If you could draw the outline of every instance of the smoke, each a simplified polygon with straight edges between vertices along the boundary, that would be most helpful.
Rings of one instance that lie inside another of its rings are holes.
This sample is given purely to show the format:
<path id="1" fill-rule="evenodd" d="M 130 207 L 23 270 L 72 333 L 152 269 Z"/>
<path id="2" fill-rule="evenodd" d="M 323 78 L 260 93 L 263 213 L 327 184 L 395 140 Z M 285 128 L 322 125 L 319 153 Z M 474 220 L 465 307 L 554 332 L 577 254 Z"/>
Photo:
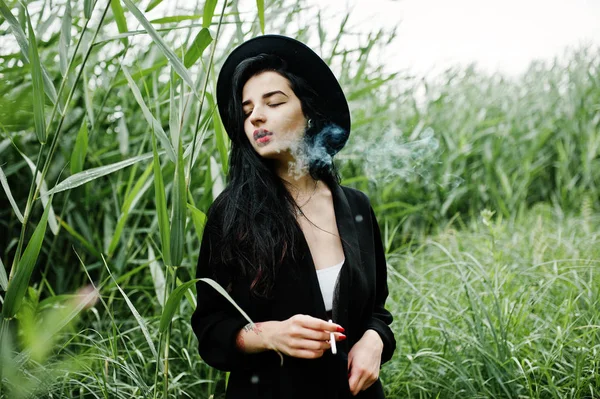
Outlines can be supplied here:
<path id="1" fill-rule="evenodd" d="M 399 180 L 407 184 L 416 183 L 425 186 L 436 185 L 452 191 L 465 181 L 459 176 L 448 173 L 439 174 L 442 156 L 440 149 L 439 141 L 430 127 L 425 128 L 420 124 L 413 131 L 409 137 L 405 137 L 400 129 L 392 127 L 376 138 L 366 138 L 362 136 L 353 137 L 336 158 L 342 161 L 350 161 L 361 168 L 365 176 L 371 181 L 378 185 L 385 185 Z M 334 155 L 347 136 L 347 132 L 336 124 L 328 124 L 315 136 L 303 140 L 289 143 L 289 149 L 295 161 L 289 163 L 288 173 L 297 179 L 307 173 L 308 165 L 315 165 L 321 168 L 332 167 Z"/>
<path id="2" fill-rule="evenodd" d="M 402 132 L 398 129 L 393 127 L 386 131 L 382 136 L 375 139 L 366 139 L 362 137 L 357 137 L 352 139 L 353 144 L 345 148 L 340 154 L 339 158 L 343 160 L 350 160 L 363 168 L 363 172 L 368 179 L 377 184 L 386 184 L 399 180 L 408 183 L 418 182 L 424 185 L 434 184 L 452 189 L 463 183 L 463 179 L 458 176 L 446 174 L 442 180 L 435 172 L 440 169 L 441 159 L 439 140 L 435 137 L 433 129 L 419 126 L 411 136 L 407 138 L 403 137 Z"/>
<path id="3" fill-rule="evenodd" d="M 337 152 L 335 149 L 340 147 L 347 135 L 347 132 L 336 124 L 327 124 L 314 136 L 298 142 L 290 143 L 290 151 L 295 160 L 289 163 L 289 174 L 297 178 L 307 173 L 309 165 L 314 165 L 321 170 L 333 166 L 333 154 Z"/>
<path id="4" fill-rule="evenodd" d="M 366 150 L 364 169 L 367 176 L 376 180 L 387 182 L 399 178 L 406 182 L 412 182 L 420 178 L 428 182 L 431 181 L 432 169 L 437 162 L 437 151 L 440 143 L 435 137 L 431 128 L 427 128 L 415 139 L 411 141 L 404 141 L 401 135 L 391 129 L 385 132 L 382 138 L 376 141 L 370 146 L 365 143 L 361 146 Z"/>
<path id="5" fill-rule="evenodd" d="M 307 156 L 309 164 L 314 164 L 319 168 L 331 167 L 333 163 L 333 156 L 331 155 L 336 153 L 335 149 L 340 147 L 347 135 L 347 132 L 336 124 L 328 124 L 317 134 L 309 141 L 306 147 Z"/>

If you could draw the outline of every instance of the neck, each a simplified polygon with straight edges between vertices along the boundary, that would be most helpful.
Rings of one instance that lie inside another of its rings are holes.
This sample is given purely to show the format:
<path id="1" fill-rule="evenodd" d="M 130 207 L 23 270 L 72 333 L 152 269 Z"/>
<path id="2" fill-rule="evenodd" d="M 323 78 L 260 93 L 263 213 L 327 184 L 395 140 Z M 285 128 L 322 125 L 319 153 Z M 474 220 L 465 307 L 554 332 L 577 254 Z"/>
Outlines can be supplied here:
<path id="1" fill-rule="evenodd" d="M 308 169 L 305 167 L 301 167 L 289 166 L 292 165 L 298 165 L 294 161 L 290 162 L 281 162 L 276 164 L 275 173 L 283 180 L 286 187 L 295 199 L 300 196 L 310 195 L 315 190 L 315 186 L 318 182 L 308 173 Z"/>

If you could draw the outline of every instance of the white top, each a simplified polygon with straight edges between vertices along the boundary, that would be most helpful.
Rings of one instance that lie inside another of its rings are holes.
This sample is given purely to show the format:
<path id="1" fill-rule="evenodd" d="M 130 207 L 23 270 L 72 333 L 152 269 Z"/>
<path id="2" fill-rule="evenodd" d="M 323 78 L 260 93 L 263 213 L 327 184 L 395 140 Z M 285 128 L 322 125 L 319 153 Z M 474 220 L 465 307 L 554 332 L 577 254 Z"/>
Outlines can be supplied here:
<path id="1" fill-rule="evenodd" d="M 335 285 L 340 271 L 343 265 L 345 260 L 342 260 L 342 262 L 336 265 L 321 269 L 316 270 L 318 279 L 326 310 L 331 312 L 333 304 L 333 298 Z"/>

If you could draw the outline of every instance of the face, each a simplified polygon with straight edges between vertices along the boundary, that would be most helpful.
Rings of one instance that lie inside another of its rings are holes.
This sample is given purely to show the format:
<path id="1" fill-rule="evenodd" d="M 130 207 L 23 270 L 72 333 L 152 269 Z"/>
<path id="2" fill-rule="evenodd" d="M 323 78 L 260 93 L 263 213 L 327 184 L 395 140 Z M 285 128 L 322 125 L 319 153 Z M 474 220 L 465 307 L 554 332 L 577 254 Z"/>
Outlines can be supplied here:
<path id="1" fill-rule="evenodd" d="M 306 119 L 301 108 L 301 103 L 292 90 L 289 81 L 278 73 L 271 71 L 265 71 L 250 78 L 243 87 L 242 96 L 242 104 L 245 117 L 244 124 L 245 133 L 252 146 L 259 155 L 265 158 L 289 160 L 304 134 L 306 126 Z"/>

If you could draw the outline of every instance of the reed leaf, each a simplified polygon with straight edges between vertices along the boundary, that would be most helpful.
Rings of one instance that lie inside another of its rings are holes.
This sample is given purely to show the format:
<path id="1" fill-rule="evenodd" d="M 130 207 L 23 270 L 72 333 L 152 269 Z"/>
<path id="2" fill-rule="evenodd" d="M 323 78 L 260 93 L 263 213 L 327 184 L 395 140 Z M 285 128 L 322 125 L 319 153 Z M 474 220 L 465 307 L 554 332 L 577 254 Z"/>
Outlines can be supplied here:
<path id="1" fill-rule="evenodd" d="M 154 19 L 150 21 L 150 22 L 154 24 L 158 24 L 175 23 L 187 20 L 195 20 L 199 19 L 203 17 L 203 15 L 179 15 L 177 16 L 171 16 Z"/>
<path id="2" fill-rule="evenodd" d="M 62 18 L 61 25 L 61 33 L 59 41 L 59 56 L 60 68 L 62 76 L 65 77 L 68 72 L 68 55 L 71 38 L 72 15 L 71 2 L 70 0 L 66 0 L 65 5 L 65 9 L 64 14 Z"/>
<path id="3" fill-rule="evenodd" d="M 127 126 L 126 121 L 124 117 L 119 118 L 118 126 L 117 139 L 119 146 L 119 152 L 124 156 L 128 155 L 129 151 L 129 130 Z"/>
<path id="4" fill-rule="evenodd" d="M 191 212 L 191 216 L 199 242 L 203 241 L 202 240 L 203 232 L 204 228 L 207 218 L 205 213 L 201 211 L 191 204 L 187 203 L 187 207 Z"/>
<path id="5" fill-rule="evenodd" d="M 88 146 L 88 130 L 87 123 L 84 121 L 81 126 L 77 135 L 75 145 L 71 154 L 70 169 L 72 176 L 82 171 L 85 160 L 87 154 Z"/>
<path id="6" fill-rule="evenodd" d="M 19 23 L 6 4 L 4 0 L 0 0 L 0 14 L 8 21 L 12 33 L 15 37 L 20 48 L 22 54 L 26 62 L 30 62 L 28 41 L 24 32 Z M 57 93 L 47 70 L 41 65 L 44 85 L 44 90 L 54 105 L 57 103 Z"/>
<path id="7" fill-rule="evenodd" d="M 131 77 L 131 76 L 124 66 L 122 70 L 129 84 L 131 90 L 146 119 L 151 126 L 153 133 L 157 136 L 165 150 L 170 160 L 175 163 L 177 158 L 172 144 L 171 142 L 162 128 L 160 122 L 155 119 L 148 107 L 144 101 L 140 92 L 137 86 Z"/>
<path id="8" fill-rule="evenodd" d="M 213 111 L 212 115 L 213 119 L 213 125 L 216 143 L 217 148 L 219 152 L 223 174 L 226 176 L 228 175 L 228 145 L 225 143 L 228 143 L 229 139 L 227 135 L 223 124 L 219 114 L 216 110 L 216 104 L 213 97 L 210 93 L 206 93 L 206 96 Z"/>
<path id="9" fill-rule="evenodd" d="M 161 247 L 164 264 L 171 265 L 170 246 L 170 232 L 165 190 L 160 163 L 156 146 L 156 140 L 154 134 L 152 138 L 153 152 L 154 184 L 155 192 L 155 200 L 159 229 L 161 240 Z"/>
<path id="10" fill-rule="evenodd" d="M 41 194 L 42 199 L 49 195 L 72 189 L 87 183 L 96 179 L 110 174 L 141 161 L 151 158 L 153 154 L 148 153 L 146 154 L 130 158 L 126 160 L 111 164 L 83 171 L 67 178 L 47 192 Z"/>
<path id="11" fill-rule="evenodd" d="M 186 207 L 186 195 L 187 191 L 185 179 L 185 166 L 181 139 L 178 146 L 178 160 L 176 166 L 173 187 L 172 206 L 173 204 L 170 237 L 170 244 L 171 266 L 180 266 L 183 258 L 183 253 L 185 241 Z"/>
<path id="12" fill-rule="evenodd" d="M 100 252 L 84 237 L 76 231 L 73 227 L 66 223 L 63 219 L 59 218 L 59 222 L 62 227 L 74 238 L 78 241 L 92 254 L 97 257 L 100 257 Z"/>
<path id="13" fill-rule="evenodd" d="M 136 183 L 131 191 L 127 195 L 121 208 L 121 215 L 120 215 L 109 245 L 107 251 L 108 255 L 111 257 L 119 242 L 130 212 L 149 187 L 151 183 L 148 179 L 153 169 L 153 165 L 151 162 Z"/>
<path id="14" fill-rule="evenodd" d="M 261 32 L 264 36 L 265 31 L 265 27 L 264 6 L 264 0 L 256 0 L 257 9 Z"/>
<path id="15" fill-rule="evenodd" d="M 168 59 L 161 59 L 163 60 L 158 60 L 150 67 L 142 69 L 130 75 L 133 81 L 135 81 L 141 78 L 149 75 L 156 71 L 163 70 L 164 66 L 168 64 Z M 128 84 L 128 80 L 125 78 L 118 80 L 112 84 L 112 87 L 117 87 L 123 85 Z"/>
<path id="16" fill-rule="evenodd" d="M 114 278 L 105 260 L 104 255 L 102 257 L 105 267 L 118 290 L 119 290 L 126 302 L 128 307 L 136 320 L 143 334 L 154 357 L 157 358 L 157 353 L 156 348 L 153 341 L 148 329 L 146 323 L 139 313 L 130 299 L 127 295 L 121 288 L 117 282 Z"/>
<path id="17" fill-rule="evenodd" d="M 8 286 L 8 280 L 5 267 L 3 263 L 1 257 L 0 260 L 0 287 L 2 291 L 6 291 Z"/>
<path id="18" fill-rule="evenodd" d="M 32 81 L 32 97 L 34 122 L 36 133 L 41 144 L 45 144 L 47 137 L 45 122 L 44 107 L 44 101 L 45 97 L 43 87 L 41 67 L 41 62 L 39 56 L 36 38 L 33 29 L 31 22 L 31 18 L 27 10 L 26 11 L 28 28 L 29 50 L 29 55 L 31 67 Z"/>
<path id="19" fill-rule="evenodd" d="M 155 29 L 139 9 L 135 6 L 131 0 L 123 0 L 127 7 L 146 30 L 153 40 L 154 42 L 168 59 L 181 78 L 190 86 L 199 99 L 198 93 L 195 90 L 195 86 L 187 70 L 173 51 L 169 48 Z"/>
<path id="20" fill-rule="evenodd" d="M 49 213 L 47 220 L 52 233 L 55 235 L 58 234 L 58 226 L 54 210 L 48 198 L 49 194 L 46 182 L 42 178 L 42 173 L 36 170 L 36 165 L 23 153 L 17 149 L 28 165 L 32 173 L 35 177 L 35 181 L 39 189 L 41 197 L 42 203 L 44 209 L 48 207 L 50 208 Z M 29 215 L 29 211 L 27 207 L 32 205 L 28 203 L 26 206 L 25 215 Z"/>
<path id="21" fill-rule="evenodd" d="M 8 23 L 11 29 L 12 34 L 14 35 L 21 50 L 21 52 L 26 59 L 27 62 L 29 62 L 29 47 L 27 38 L 21 26 L 8 7 L 4 0 L 0 0 L 0 13 L 5 19 Z"/>
<path id="22" fill-rule="evenodd" d="M 240 313 L 249 323 L 253 323 L 253 322 L 243 309 L 238 305 L 235 301 L 226 291 L 222 286 L 212 279 L 208 278 L 201 278 L 191 281 L 202 281 L 208 284 L 218 292 L 222 296 L 230 302 Z"/>
<path id="23" fill-rule="evenodd" d="M 149 12 L 150 11 L 160 4 L 164 0 L 152 0 L 149 4 L 145 10 L 145 12 Z"/>
<path id="24" fill-rule="evenodd" d="M 184 59 L 184 64 L 186 68 L 188 68 L 195 64 L 198 59 L 213 40 L 212 36 L 207 28 L 202 28 L 196 36 L 190 47 L 185 54 Z"/>
<path id="25" fill-rule="evenodd" d="M 7 179 L 3 170 L 1 166 L 0 167 L 0 182 L 3 188 L 11 206 L 12 207 L 15 214 L 20 222 L 23 223 L 23 216 L 18 207 L 11 192 Z"/>
<path id="26" fill-rule="evenodd" d="M 94 1 L 92 0 L 84 0 L 84 14 L 85 18 L 89 20 L 91 17 L 94 5 Z"/>
<path id="27" fill-rule="evenodd" d="M 40 252 L 44 237 L 51 207 L 49 203 L 46 207 L 40 220 L 18 263 L 16 271 L 13 274 L 13 279 L 9 281 L 3 307 L 3 319 L 12 319 L 19 310 L 26 291 Z"/>
<path id="28" fill-rule="evenodd" d="M 167 330 L 179 305 L 182 298 L 189 289 L 197 282 L 202 279 L 195 279 L 186 282 L 182 284 L 177 287 L 171 292 L 165 305 L 161 316 L 159 330 L 160 333 L 165 333 Z"/>
<path id="29" fill-rule="evenodd" d="M 92 100 L 93 98 L 91 92 L 89 88 L 89 81 L 87 75 L 85 67 L 82 72 L 83 83 L 82 88 L 83 86 L 83 95 L 88 119 L 90 124 L 93 130 L 95 125 L 95 121 L 93 104 Z"/>
<path id="30" fill-rule="evenodd" d="M 211 188 L 213 197 L 213 201 L 218 197 L 225 188 L 225 187 L 221 173 L 219 170 L 220 169 L 217 162 L 213 156 L 211 156 L 209 161 L 210 163 L 210 167 L 212 187 Z"/>
<path id="31" fill-rule="evenodd" d="M 191 154 L 192 158 L 190 161 L 191 165 L 188 167 L 188 171 L 192 170 L 195 163 L 199 155 L 202 148 L 201 144 L 203 144 L 205 135 L 208 130 L 209 123 L 211 118 L 209 114 L 206 114 L 199 125 L 198 133 L 199 132 L 201 137 L 194 137 L 193 142 L 188 144 L 186 150 L 185 148 L 184 157 L 187 159 Z"/>
<path id="32" fill-rule="evenodd" d="M 206 0 L 204 4 L 203 12 L 202 27 L 204 28 L 208 28 L 210 27 L 215 10 L 218 0 Z"/>
<path id="33" fill-rule="evenodd" d="M 169 115 L 169 126 L 171 142 L 174 147 L 178 145 L 180 138 L 180 114 L 176 99 L 177 82 L 175 72 L 171 67 L 170 75 L 169 98 L 169 106 L 170 110 Z M 180 87 L 181 98 L 180 105 L 184 104 L 183 103 L 184 93 L 184 87 L 182 84 Z"/>
<path id="34" fill-rule="evenodd" d="M 149 267 L 151 274 L 156 294 L 156 298 L 160 306 L 164 309 L 165 293 L 166 283 L 164 274 L 161 268 L 159 263 L 156 259 L 154 251 L 149 243 L 148 245 L 148 257 Z"/>
<path id="35" fill-rule="evenodd" d="M 117 26 L 119 33 L 127 33 L 128 31 L 127 23 L 123 8 L 121 4 L 120 0 L 111 0 L 111 7 Z M 127 37 L 123 37 L 121 40 L 124 46 L 127 47 L 129 42 Z"/>

